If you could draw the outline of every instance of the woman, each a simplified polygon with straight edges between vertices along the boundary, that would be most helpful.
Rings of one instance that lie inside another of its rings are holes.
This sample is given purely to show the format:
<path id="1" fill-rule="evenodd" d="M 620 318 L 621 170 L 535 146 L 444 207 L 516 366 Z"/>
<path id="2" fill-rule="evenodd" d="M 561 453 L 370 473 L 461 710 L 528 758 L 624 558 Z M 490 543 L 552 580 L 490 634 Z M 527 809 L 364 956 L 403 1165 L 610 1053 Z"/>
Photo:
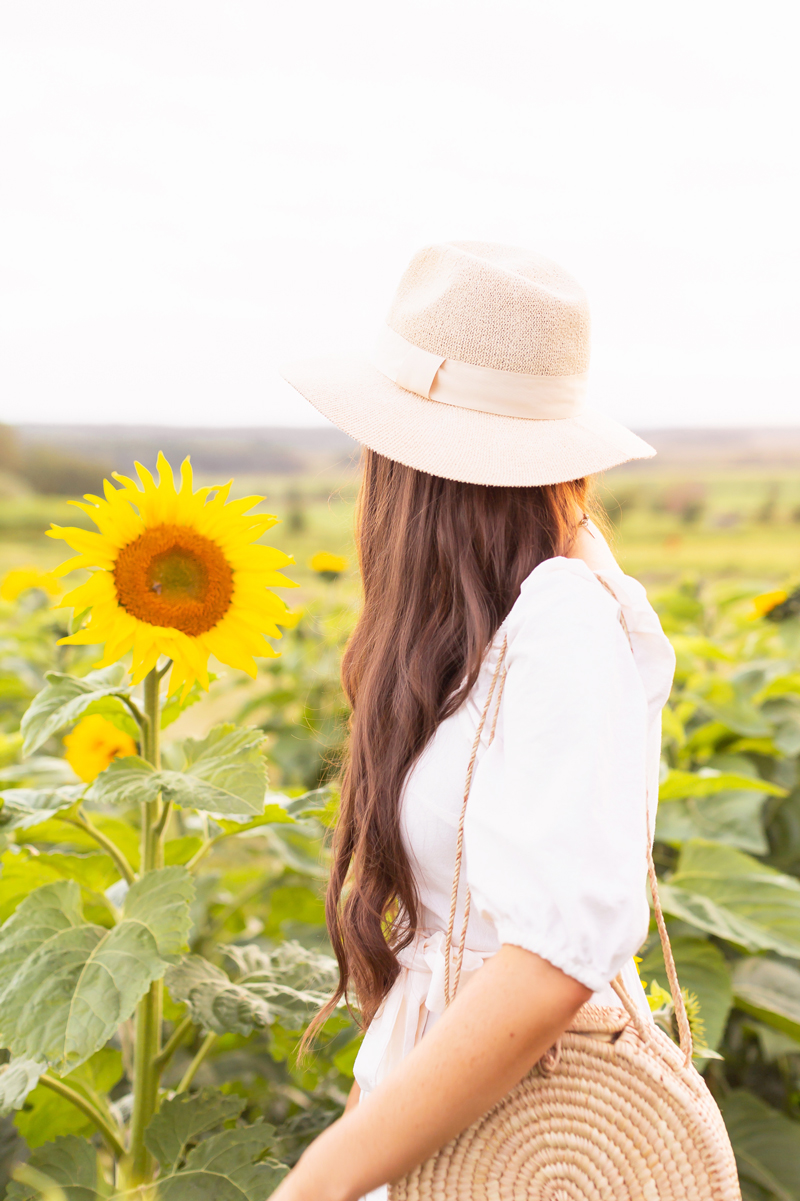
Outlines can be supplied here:
<path id="1" fill-rule="evenodd" d="M 646 844 L 655 822 L 661 710 L 670 690 L 675 658 L 640 584 L 623 574 L 596 526 L 587 517 L 587 475 L 655 451 L 629 431 L 583 408 L 589 345 L 589 313 L 581 288 L 556 264 L 528 252 L 478 242 L 427 247 L 415 257 L 401 281 L 372 362 L 325 360 L 290 368 L 285 377 L 323 413 L 365 445 L 357 530 L 365 605 L 343 660 L 343 680 L 353 711 L 328 900 L 328 925 L 342 976 L 334 1002 L 353 996 L 367 1028 L 346 1113 L 312 1144 L 274 1195 L 277 1201 L 371 1201 L 386 1197 L 386 1184 L 404 1175 L 485 1112 L 527 1073 L 587 1001 L 618 1007 L 610 982 L 618 975 L 649 1018 L 633 957 L 647 934 Z M 456 932 L 471 891 L 463 967 L 456 997 L 445 1005 L 445 942 L 465 776 L 472 745 L 503 645 L 506 675 L 501 701 L 481 735 L 466 813 Z"/>

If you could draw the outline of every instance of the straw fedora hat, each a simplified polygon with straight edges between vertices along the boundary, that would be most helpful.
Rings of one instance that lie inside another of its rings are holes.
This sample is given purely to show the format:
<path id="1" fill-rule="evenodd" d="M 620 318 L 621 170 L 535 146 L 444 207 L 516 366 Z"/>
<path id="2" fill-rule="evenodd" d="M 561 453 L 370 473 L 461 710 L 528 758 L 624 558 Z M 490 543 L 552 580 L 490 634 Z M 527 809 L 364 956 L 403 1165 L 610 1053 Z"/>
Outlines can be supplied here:
<path id="1" fill-rule="evenodd" d="M 607 417 L 586 408 L 591 321 L 585 293 L 573 277 L 549 259 L 526 250 L 483 242 L 454 242 L 427 246 L 416 254 L 403 275 L 371 358 L 322 357 L 288 365 L 280 373 L 295 389 L 341 430 L 380 454 L 429 474 L 486 485 L 543 485 L 579 478 L 630 460 L 653 457 L 655 450 L 634 433 Z"/>

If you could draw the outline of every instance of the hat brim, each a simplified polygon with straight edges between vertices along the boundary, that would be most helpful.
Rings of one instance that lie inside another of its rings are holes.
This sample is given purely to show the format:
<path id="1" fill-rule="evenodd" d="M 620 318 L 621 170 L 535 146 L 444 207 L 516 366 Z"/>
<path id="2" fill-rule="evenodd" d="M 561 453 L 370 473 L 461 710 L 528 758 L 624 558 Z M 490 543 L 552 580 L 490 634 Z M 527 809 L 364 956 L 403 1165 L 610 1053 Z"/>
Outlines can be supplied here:
<path id="1" fill-rule="evenodd" d="M 289 364 L 281 369 L 281 375 L 326 418 L 360 443 L 382 455 L 427 473 L 458 481 L 497 486 L 532 486 L 558 483 L 597 473 L 628 461 L 653 457 L 657 451 L 636 434 L 604 415 L 586 409 L 569 419 L 537 420 L 491 414 L 427 399 L 400 387 L 362 358 L 329 356 Z"/>

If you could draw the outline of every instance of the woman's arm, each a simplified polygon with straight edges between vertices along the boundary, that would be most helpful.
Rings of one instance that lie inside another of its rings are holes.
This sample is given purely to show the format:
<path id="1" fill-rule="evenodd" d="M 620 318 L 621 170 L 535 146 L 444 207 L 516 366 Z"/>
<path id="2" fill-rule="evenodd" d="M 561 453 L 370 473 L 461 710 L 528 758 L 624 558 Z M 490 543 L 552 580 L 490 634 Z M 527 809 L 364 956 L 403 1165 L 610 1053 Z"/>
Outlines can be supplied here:
<path id="1" fill-rule="evenodd" d="M 358 1104 L 360 1100 L 360 1087 L 356 1081 L 354 1081 L 348 1095 L 347 1101 L 344 1108 L 344 1113 L 347 1113 L 354 1109 Z"/>
<path id="2" fill-rule="evenodd" d="M 591 991 L 537 955 L 515 946 L 505 945 L 478 972 L 424 1038 L 369 1098 L 333 1124 L 309 1147 L 287 1179 L 273 1195 L 273 1201 L 358 1201 L 364 1194 L 405 1174 L 485 1113 L 518 1082 L 567 1027 L 574 1014 L 591 995 Z"/>

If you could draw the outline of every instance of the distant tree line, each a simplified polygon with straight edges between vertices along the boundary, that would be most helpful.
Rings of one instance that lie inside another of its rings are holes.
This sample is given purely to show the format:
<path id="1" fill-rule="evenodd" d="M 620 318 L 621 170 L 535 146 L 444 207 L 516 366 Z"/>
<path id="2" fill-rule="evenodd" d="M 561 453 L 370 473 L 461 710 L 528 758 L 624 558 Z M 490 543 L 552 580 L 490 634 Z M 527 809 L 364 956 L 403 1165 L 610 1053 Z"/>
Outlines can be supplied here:
<path id="1" fill-rule="evenodd" d="M 202 429 L 167 427 L 103 426 L 0 426 L 0 472 L 24 482 L 38 493 L 66 496 L 98 491 L 104 478 L 114 469 L 129 474 L 137 460 L 153 471 L 159 450 L 177 465 L 190 453 L 195 472 L 228 478 L 232 475 L 269 474 L 292 476 L 308 472 L 348 470 L 357 460 L 357 448 L 353 440 L 333 427 L 303 429 L 256 427 L 249 429 Z"/>
<path id="2" fill-rule="evenodd" d="M 24 445 L 13 426 L 0 425 L 0 471 L 21 480 L 38 493 L 58 495 L 81 495 L 87 492 L 96 493 L 102 486 L 102 479 L 114 468 L 101 460 L 77 454 L 71 449 L 64 451 L 46 444 Z"/>

